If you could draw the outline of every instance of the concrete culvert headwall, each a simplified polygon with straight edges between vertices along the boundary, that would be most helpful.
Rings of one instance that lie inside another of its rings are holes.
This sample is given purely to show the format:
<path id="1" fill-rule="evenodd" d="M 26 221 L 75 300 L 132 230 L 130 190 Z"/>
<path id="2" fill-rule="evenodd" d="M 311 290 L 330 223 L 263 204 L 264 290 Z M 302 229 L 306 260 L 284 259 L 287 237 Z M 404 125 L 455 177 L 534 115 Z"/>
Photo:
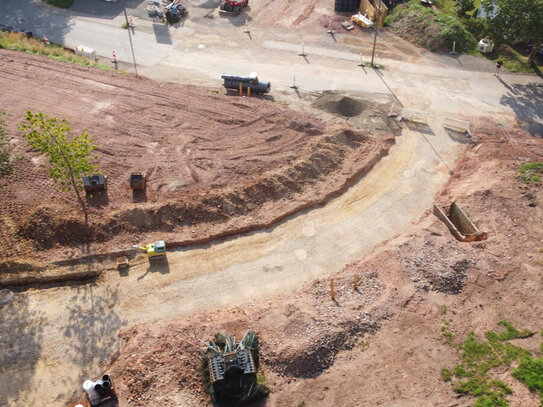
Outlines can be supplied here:
<path id="1" fill-rule="evenodd" d="M 367 107 L 367 102 L 344 95 L 333 93 L 326 93 L 316 99 L 313 105 L 315 107 L 333 114 L 337 114 L 346 117 L 352 117 L 360 115 Z"/>

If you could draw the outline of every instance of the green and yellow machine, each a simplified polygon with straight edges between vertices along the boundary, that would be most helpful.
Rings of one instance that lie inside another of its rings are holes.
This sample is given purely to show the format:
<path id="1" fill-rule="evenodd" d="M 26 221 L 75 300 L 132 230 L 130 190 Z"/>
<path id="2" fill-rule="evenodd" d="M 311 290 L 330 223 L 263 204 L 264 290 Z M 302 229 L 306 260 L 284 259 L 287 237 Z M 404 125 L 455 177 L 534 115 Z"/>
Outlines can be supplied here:
<path id="1" fill-rule="evenodd" d="M 164 258 L 166 255 L 166 246 L 164 241 L 156 241 L 156 242 L 143 246 L 137 246 L 138 248 L 148 255 L 149 259 L 155 259 Z"/>

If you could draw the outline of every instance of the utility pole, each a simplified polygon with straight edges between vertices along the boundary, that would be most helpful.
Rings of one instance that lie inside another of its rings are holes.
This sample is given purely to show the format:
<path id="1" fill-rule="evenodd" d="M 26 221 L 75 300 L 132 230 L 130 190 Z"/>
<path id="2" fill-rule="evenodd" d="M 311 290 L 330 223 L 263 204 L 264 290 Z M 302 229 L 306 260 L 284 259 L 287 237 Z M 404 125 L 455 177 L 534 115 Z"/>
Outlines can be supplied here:
<path id="1" fill-rule="evenodd" d="M 136 62 L 134 51 L 134 46 L 133 46 L 131 29 L 128 18 L 125 5 L 126 5 L 126 1 L 124 5 L 123 4 L 123 9 L 126 22 L 127 26 L 127 30 L 129 38 L 132 53 L 133 61 L 135 72 L 136 77 L 138 77 L 138 74 Z"/>
<path id="2" fill-rule="evenodd" d="M 377 16 L 376 21 L 374 25 L 374 30 L 375 30 L 373 47 L 372 54 L 371 62 L 371 66 L 374 67 L 374 58 L 376 45 L 378 30 L 378 28 L 380 17 L 381 0 L 378 0 L 379 1 L 379 5 L 377 11 Z M 377 1 L 375 2 L 377 5 Z"/>

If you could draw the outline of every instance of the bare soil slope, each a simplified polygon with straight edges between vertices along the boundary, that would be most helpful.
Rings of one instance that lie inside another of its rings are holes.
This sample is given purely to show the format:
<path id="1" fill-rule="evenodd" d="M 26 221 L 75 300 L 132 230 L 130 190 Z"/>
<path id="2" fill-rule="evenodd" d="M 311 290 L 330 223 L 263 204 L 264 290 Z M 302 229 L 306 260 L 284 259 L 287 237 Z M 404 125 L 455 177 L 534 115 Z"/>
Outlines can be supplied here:
<path id="1" fill-rule="evenodd" d="M 16 52 L 2 51 L 0 55 L 0 107 L 8 112 L 7 118 L 19 158 L 14 176 L 1 180 L 0 193 L 0 238 L 21 257 L 64 258 L 81 254 L 78 246 L 87 240 L 93 242 L 93 251 L 108 250 L 158 238 L 180 242 L 204 241 L 219 236 L 268 225 L 297 210 L 322 202 L 329 196 L 341 190 L 348 182 L 371 168 L 393 143 L 392 130 L 377 137 L 339 123 L 328 125 L 309 113 L 290 110 L 263 97 L 226 96 L 223 91 L 207 91 L 170 84 L 161 84 L 116 73 L 74 66 Z M 72 195 L 60 193 L 40 166 L 45 160 L 30 150 L 15 128 L 27 109 L 66 118 L 77 132 L 86 127 L 98 146 L 98 164 L 108 178 L 108 193 L 89 198 L 92 225 L 89 229 L 83 225 Z M 132 171 L 141 171 L 148 179 L 147 193 L 134 195 L 127 180 Z M 364 106 L 371 115 L 386 117 L 387 106 Z"/>

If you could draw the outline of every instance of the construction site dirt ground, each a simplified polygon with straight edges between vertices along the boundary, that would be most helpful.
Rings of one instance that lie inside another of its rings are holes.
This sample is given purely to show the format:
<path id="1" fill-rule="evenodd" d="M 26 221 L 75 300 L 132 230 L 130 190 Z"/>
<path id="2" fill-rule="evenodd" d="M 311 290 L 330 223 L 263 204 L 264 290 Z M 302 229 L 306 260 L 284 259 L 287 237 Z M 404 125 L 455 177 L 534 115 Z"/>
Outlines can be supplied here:
<path id="1" fill-rule="evenodd" d="M 331 300 L 329 279 L 318 280 L 292 293 L 238 307 L 226 306 L 222 309 L 138 326 L 121 333 L 126 345 L 107 370 L 117 378 L 122 404 L 137 406 L 208 405 L 209 400 L 200 378 L 200 339 L 207 340 L 217 332 L 230 332 L 240 337 L 249 327 L 260 336 L 263 372 L 271 391 L 269 399 L 257 405 L 276 406 L 361 406 L 470 406 L 474 400 L 468 396 L 460 397 L 440 375 L 442 368 L 452 368 L 458 363 L 459 351 L 443 337 L 442 328 L 446 322 L 459 343 L 471 330 L 480 338 L 504 318 L 520 329 L 529 328 L 536 335 L 514 342 L 538 354 L 543 338 L 539 335 L 543 322 L 543 305 L 541 301 L 543 258 L 542 248 L 543 192 L 540 185 L 527 185 L 517 179 L 520 162 L 542 160 L 542 144 L 517 128 L 499 131 L 490 124 L 477 129 L 478 144 L 470 145 L 454 169 L 454 175 L 436 199 L 442 205 L 456 198 L 480 229 L 488 232 L 490 238 L 482 242 L 462 243 L 454 239 L 444 224 L 428 211 L 420 220 L 362 260 L 352 263 L 334 275 L 336 301 Z M 515 393 L 507 398 L 511 406 L 539 406 L 539 395 L 530 392 L 506 371 L 490 371 L 493 378 L 503 380 Z M 358 291 L 353 290 L 353 275 L 358 276 Z"/>
<path id="2" fill-rule="evenodd" d="M 289 214 L 325 201 L 327 197 L 337 194 L 355 177 L 368 171 L 393 143 L 400 127 L 387 117 L 391 108 L 390 98 L 380 96 L 380 102 L 330 94 L 318 98 L 315 106 L 295 111 L 272 101 L 267 96 L 247 98 L 225 93 L 224 89 L 202 90 L 155 82 L 115 73 L 71 66 L 17 52 L 1 51 L 0 67 L 5 73 L 0 80 L 3 91 L 0 101 L 7 112 L 6 118 L 18 158 L 14 175 L 3 180 L 0 196 L 1 239 L 14 249 L 19 258 L 54 260 L 123 248 L 160 238 L 172 242 L 194 242 L 266 226 Z M 43 158 L 29 150 L 16 128 L 27 110 L 67 118 L 76 133 L 86 128 L 97 145 L 97 163 L 107 178 L 107 192 L 86 196 L 90 212 L 91 228 L 85 228 L 73 194 L 61 193 L 42 168 Z M 147 179 L 147 190 L 133 192 L 129 186 L 130 173 L 140 171 Z M 12 260 L 12 252 L 1 255 Z"/>
<path id="3" fill-rule="evenodd" d="M 110 261 L 95 263 L 100 276 L 88 281 L 14 286 L 15 300 L 0 310 L 0 405 L 42 404 L 64 406 L 81 395 L 81 383 L 106 371 L 113 375 L 122 406 L 203 406 L 211 404 L 200 377 L 200 339 L 207 340 L 217 332 L 231 332 L 239 339 L 249 327 L 260 337 L 262 371 L 272 393 L 259 406 L 469 406 L 474 400 L 468 396 L 459 397 L 440 376 L 441 369 L 455 367 L 459 352 L 445 341 L 441 331 L 445 319 L 458 342 L 471 330 L 480 337 L 503 319 L 538 333 L 543 326 L 541 298 L 543 259 L 543 198 L 541 185 L 522 183 L 518 178 L 521 163 L 543 160 L 543 144 L 517 127 L 514 115 L 472 95 L 481 89 L 460 77 L 458 88 L 449 85 L 450 77 L 406 77 L 404 86 L 392 86 L 391 95 L 336 94 L 289 96 L 288 105 L 265 98 L 250 99 L 224 94 L 223 88 L 189 88 L 53 63 L 33 56 L 0 51 L 0 107 L 8 112 L 9 129 L 25 158 L 17 163 L 23 174 L 0 189 L 2 205 L 1 238 L 17 252 L 1 259 L 22 263 L 77 257 L 88 249 L 70 238 L 74 219 L 82 219 L 69 195 L 60 195 L 37 167 L 41 162 L 24 145 L 15 128 L 27 107 L 66 116 L 77 131 L 87 126 L 100 144 L 99 159 L 113 170 L 107 200 L 92 208 L 91 218 L 101 233 L 91 245 L 92 253 L 162 237 L 205 242 L 169 251 L 166 263 L 152 264 L 143 256 L 133 259 L 128 273 L 119 273 Z M 262 174 L 279 172 L 315 155 L 335 160 L 316 171 L 299 171 L 301 183 L 286 192 L 266 178 L 265 197 L 274 199 L 255 207 L 203 200 L 200 226 L 185 224 L 176 229 L 180 214 L 174 204 L 161 211 L 162 201 L 198 197 L 203 190 L 224 189 L 228 182 L 250 187 Z M 318 23 L 320 32 L 326 27 L 330 8 L 321 2 L 296 2 L 279 9 L 255 1 L 259 24 L 272 30 Z M 430 211 L 434 201 L 444 206 L 455 199 L 490 238 L 485 242 L 459 243 Z M 427 126 L 402 126 L 401 135 L 391 137 L 395 125 L 386 120 L 395 94 L 416 107 L 440 112 Z M 472 140 L 454 136 L 441 129 L 440 114 L 453 106 L 472 123 Z M 505 371 L 491 371 L 515 391 L 508 399 L 512 406 L 538 406 L 539 399 Z M 416 61 L 425 52 L 389 36 L 379 51 L 400 61 Z M 133 202 L 127 176 L 132 170 L 149 171 L 150 187 L 144 202 Z M 256 230 L 207 242 L 234 224 L 261 226 Z M 340 39 L 344 47 L 370 46 L 363 31 Z M 168 79 L 182 75 L 165 66 L 141 70 Z M 537 354 L 542 339 L 538 334 L 517 343 Z M 48 221 L 66 219 L 56 234 L 50 234 Z M 239 138 L 230 146 L 217 139 L 225 133 Z M 56 208 L 31 214 L 41 202 Z M 121 216 L 120 230 L 115 230 L 111 211 Z M 335 281 L 336 301 L 330 300 L 330 277 Z M 202 138 L 205 127 L 212 127 L 216 137 Z M 358 275 L 358 292 L 352 288 L 353 275 Z M 450 90 L 437 104 L 432 97 Z M 191 9 L 191 18 L 208 19 Z M 154 229 L 156 217 L 168 219 Z M 401 70 L 386 77 L 391 84 Z M 184 168 L 178 166 L 179 159 L 191 164 Z M 138 92 L 145 92 L 146 100 L 138 100 Z M 190 39 L 196 45 L 205 35 Z M 275 142 L 277 150 L 263 147 Z M 294 208 L 303 209 L 284 218 Z M 323 66 L 337 64 L 330 58 Z"/>

